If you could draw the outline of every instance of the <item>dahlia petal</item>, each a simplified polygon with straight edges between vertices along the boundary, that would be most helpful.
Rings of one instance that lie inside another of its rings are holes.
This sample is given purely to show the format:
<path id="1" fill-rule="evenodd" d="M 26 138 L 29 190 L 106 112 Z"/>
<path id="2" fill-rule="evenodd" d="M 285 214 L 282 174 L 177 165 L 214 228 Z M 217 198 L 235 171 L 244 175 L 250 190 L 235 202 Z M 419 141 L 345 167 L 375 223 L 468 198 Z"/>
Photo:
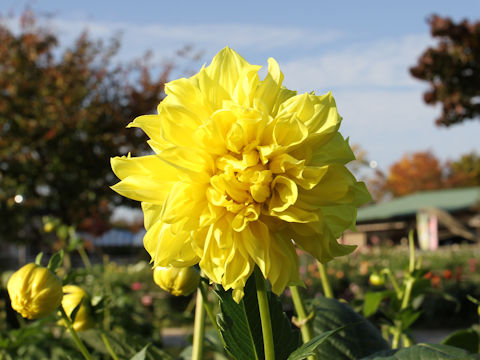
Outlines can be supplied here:
<path id="1" fill-rule="evenodd" d="M 176 231 L 174 226 L 158 221 L 147 231 L 147 232 L 144 238 L 144 244 L 145 248 L 152 258 L 155 266 L 191 266 L 197 263 L 199 259 L 190 244 L 190 233 L 185 231 Z"/>
<path id="2" fill-rule="evenodd" d="M 142 202 L 141 205 L 144 216 L 144 226 L 147 231 L 153 226 L 156 222 L 161 220 L 161 214 L 163 206 L 161 205 L 144 202 Z"/>
<path id="3" fill-rule="evenodd" d="M 255 222 L 250 222 L 245 230 L 239 233 L 240 241 L 239 247 L 243 247 L 248 254 L 259 268 L 265 276 L 270 272 L 271 263 L 270 254 L 270 245 L 272 241 L 268 227 L 261 221 L 257 221 Z"/>
<path id="4" fill-rule="evenodd" d="M 281 212 L 269 211 L 267 214 L 278 218 L 289 223 L 306 223 L 318 221 L 319 217 L 317 213 L 311 211 L 307 211 L 300 208 L 296 206 L 291 206 L 285 210 Z"/>
<path id="5" fill-rule="evenodd" d="M 230 48 L 226 47 L 219 52 L 213 59 L 210 65 L 206 68 L 206 72 L 210 78 L 221 86 L 229 94 L 233 94 L 240 77 L 251 65 L 236 52 Z"/>
<path id="6" fill-rule="evenodd" d="M 222 279 L 222 284 L 225 290 L 227 290 L 231 288 L 236 289 L 240 288 L 244 288 L 245 284 L 249 277 L 252 273 L 254 268 L 254 262 L 248 255 L 243 253 L 237 246 L 235 241 L 233 246 L 228 257 L 225 262 L 224 270 L 224 275 Z"/>
<path id="7" fill-rule="evenodd" d="M 315 149 L 312 153 L 311 162 L 309 164 L 319 166 L 335 163 L 340 164 L 345 164 L 356 159 L 351 149 L 347 138 L 346 141 L 340 133 L 336 133 L 331 140 L 324 145 Z"/>
<path id="8" fill-rule="evenodd" d="M 201 184 L 180 182 L 176 182 L 172 187 L 167 198 L 166 198 L 163 206 L 161 218 L 163 222 L 171 224 L 180 222 L 185 219 L 189 219 L 185 222 L 189 223 L 185 228 L 198 227 L 198 222 L 201 212 L 208 205 L 203 195 L 206 190 L 205 184 Z"/>
<path id="9" fill-rule="evenodd" d="M 271 242 L 270 253 L 270 257 L 276 261 L 273 261 L 267 276 L 271 283 L 272 287 L 272 291 L 278 295 L 282 293 L 286 286 L 290 284 L 297 284 L 301 283 L 298 273 L 298 257 L 292 242 L 289 238 L 279 235 Z"/>
<path id="10" fill-rule="evenodd" d="M 256 97 L 262 100 L 266 107 L 265 110 L 270 114 L 277 102 L 279 92 L 284 78 L 283 74 L 280 70 L 277 62 L 272 58 L 268 58 L 268 73 L 264 80 L 261 83 L 255 94 Z"/>
<path id="11" fill-rule="evenodd" d="M 185 123 L 184 125 L 193 129 L 207 119 L 212 114 L 212 109 L 199 86 L 197 77 L 193 77 L 188 79 L 183 78 L 169 82 L 165 86 L 165 92 L 168 96 L 158 105 L 158 113 L 162 115 L 164 110 L 171 114 L 175 114 L 174 108 L 180 110 L 180 115 L 184 116 Z M 176 118 L 173 115 L 173 120 Z"/>
<path id="12" fill-rule="evenodd" d="M 179 146 L 191 146 L 194 141 L 193 135 L 198 125 L 194 126 L 191 120 L 191 116 L 184 107 L 164 106 L 159 114 L 162 116 L 162 137 L 171 144 Z"/>
<path id="13" fill-rule="evenodd" d="M 259 82 L 258 72 L 262 66 L 249 65 L 240 76 L 232 95 L 232 100 L 236 103 L 243 106 L 248 107 L 252 107 L 253 103 L 254 94 Z"/>
<path id="14" fill-rule="evenodd" d="M 131 158 L 130 155 L 126 157 L 124 156 L 111 158 L 111 167 L 116 176 L 120 179 L 124 179 L 130 176 L 141 176 L 159 179 L 166 181 L 173 181 L 178 180 L 178 170 L 166 163 L 159 157 L 157 155 L 153 155 Z"/>
<path id="15" fill-rule="evenodd" d="M 162 204 L 168 194 L 169 190 L 173 183 L 164 182 L 157 179 L 153 179 L 148 176 L 143 176 L 133 175 L 127 177 L 115 185 L 111 186 L 112 189 L 121 195 L 137 201 L 143 201 L 156 204 Z"/>
<path id="16" fill-rule="evenodd" d="M 298 195 L 298 190 L 297 186 L 294 181 L 284 176 L 279 175 L 274 178 L 271 185 L 272 191 L 271 189 L 272 194 L 271 198 L 269 202 L 269 211 L 278 213 L 284 211 L 296 202 Z"/>
<path id="17" fill-rule="evenodd" d="M 160 142 L 164 141 L 161 138 L 161 117 L 158 115 L 143 115 L 137 117 L 131 122 L 127 126 L 127 128 L 135 127 L 140 128 L 146 133 L 149 138 Z"/>
<path id="18" fill-rule="evenodd" d="M 184 147 L 172 147 L 162 151 L 158 156 L 164 161 L 173 167 L 180 170 L 185 173 L 196 173 L 199 181 L 204 181 L 208 182 L 208 175 L 212 173 L 214 165 L 211 155 L 201 149 Z"/>

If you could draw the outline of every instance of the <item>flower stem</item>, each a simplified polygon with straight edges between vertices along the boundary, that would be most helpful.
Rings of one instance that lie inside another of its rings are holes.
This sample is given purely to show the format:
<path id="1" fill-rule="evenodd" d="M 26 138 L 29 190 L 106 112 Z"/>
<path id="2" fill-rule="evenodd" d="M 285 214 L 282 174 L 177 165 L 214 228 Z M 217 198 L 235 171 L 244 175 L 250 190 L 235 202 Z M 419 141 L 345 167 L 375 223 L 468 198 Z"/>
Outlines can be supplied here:
<path id="1" fill-rule="evenodd" d="M 106 348 L 113 360 L 119 360 L 110 343 L 106 335 L 102 332 L 101 335 L 101 337 L 103 341 Z"/>
<path id="2" fill-rule="evenodd" d="M 310 320 L 309 316 L 306 313 L 302 297 L 299 290 L 297 286 L 290 286 L 290 290 L 292 295 L 292 298 L 297 315 L 297 320 L 299 324 L 302 336 L 303 343 L 306 343 L 312 339 L 312 331 L 309 320 Z M 312 360 L 316 359 L 316 356 L 311 356 L 307 359 Z"/>
<path id="3" fill-rule="evenodd" d="M 196 299 L 195 315 L 194 326 L 193 343 L 192 356 L 192 360 L 201 360 L 203 357 L 203 349 L 205 326 L 205 313 L 204 302 L 202 294 L 200 289 L 197 290 Z"/>
<path id="4" fill-rule="evenodd" d="M 317 261 L 317 265 L 319 270 L 322 287 L 324 291 L 324 296 L 328 298 L 333 298 L 333 292 L 330 285 L 327 274 L 325 265 L 319 261 Z"/>
<path id="5" fill-rule="evenodd" d="M 208 295 L 207 291 L 206 286 L 202 281 L 199 287 L 202 296 L 203 298 L 203 303 L 207 314 L 211 322 L 214 326 L 223 345 L 226 347 L 226 344 L 216 320 L 209 302 L 208 301 Z"/>
<path id="6" fill-rule="evenodd" d="M 262 327 L 263 340 L 264 344 L 264 350 L 265 360 L 274 360 L 275 358 L 274 346 L 273 337 L 270 314 L 266 289 L 265 284 L 265 280 L 258 266 L 255 266 L 254 272 L 257 294 L 259 308 Z"/>
<path id="7" fill-rule="evenodd" d="M 91 263 L 83 245 L 82 245 L 77 248 L 77 252 L 78 252 L 86 269 L 91 269 L 92 267 Z"/>
<path id="8" fill-rule="evenodd" d="M 86 360 L 92 360 L 92 359 L 88 351 L 85 346 L 82 342 L 77 333 L 74 329 L 72 323 L 70 319 L 65 312 L 65 311 L 62 306 L 59 307 L 63 319 L 66 324 L 68 329 L 70 332 L 77 347 L 80 351 L 85 359 Z"/>

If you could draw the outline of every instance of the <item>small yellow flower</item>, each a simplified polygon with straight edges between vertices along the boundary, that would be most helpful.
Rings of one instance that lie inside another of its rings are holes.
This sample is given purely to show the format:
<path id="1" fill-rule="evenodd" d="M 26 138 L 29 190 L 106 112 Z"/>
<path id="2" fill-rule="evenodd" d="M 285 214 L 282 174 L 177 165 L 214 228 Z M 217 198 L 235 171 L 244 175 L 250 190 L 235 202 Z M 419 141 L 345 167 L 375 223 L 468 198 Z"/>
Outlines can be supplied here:
<path id="1" fill-rule="evenodd" d="M 47 233 L 49 233 L 53 231 L 54 229 L 54 224 L 51 222 L 46 222 L 44 225 L 44 231 Z"/>
<path id="2" fill-rule="evenodd" d="M 200 279 L 199 271 L 192 267 L 184 267 L 180 268 L 174 267 L 156 267 L 154 271 L 154 282 L 164 290 L 176 296 L 180 296 L 181 295 L 186 296 L 195 291 L 198 286 Z"/>
<path id="3" fill-rule="evenodd" d="M 143 242 L 155 266 L 191 266 L 198 263 L 203 272 L 214 282 L 232 290 L 236 302 L 243 298 L 243 289 L 255 266 L 259 267 L 275 293 L 280 294 L 288 284 L 299 283 L 297 247 L 307 251 L 322 262 L 350 253 L 355 248 L 337 243 L 336 239 L 348 228 L 354 228 L 358 206 L 372 199 L 363 183 L 357 181 L 344 165 L 355 158 L 348 143 L 338 131 L 341 120 L 331 93 L 319 96 L 312 93 L 298 94 L 282 86 L 283 76 L 276 61 L 270 57 L 267 76 L 261 81 L 258 74 L 260 66 L 250 64 L 232 49 L 225 48 L 216 55 L 211 64 L 192 77 L 175 80 L 165 85 L 166 97 L 158 107 L 158 115 L 146 115 L 136 118 L 128 127 L 140 127 L 151 138 L 148 142 L 155 154 L 136 158 L 118 157 L 112 159 L 113 172 L 122 180 L 112 188 L 122 195 L 142 202 L 147 232 Z"/>
<path id="4" fill-rule="evenodd" d="M 74 320 L 73 325 L 74 330 L 79 331 L 83 331 L 93 327 L 94 323 L 93 319 L 90 312 L 89 299 L 88 295 L 81 287 L 74 285 L 63 285 L 63 291 L 64 295 L 61 303 L 63 308 L 70 320 L 73 311 L 78 305 L 82 300 L 82 303 L 79 308 L 77 312 Z"/>
<path id="5" fill-rule="evenodd" d="M 63 296 L 61 280 L 48 269 L 37 265 L 33 263 L 29 263 L 21 268 L 12 275 L 7 284 L 7 288 L 11 301 L 12 308 L 18 312 L 24 317 L 30 319 L 36 319 L 45 316 L 49 314 L 59 307 Z"/>

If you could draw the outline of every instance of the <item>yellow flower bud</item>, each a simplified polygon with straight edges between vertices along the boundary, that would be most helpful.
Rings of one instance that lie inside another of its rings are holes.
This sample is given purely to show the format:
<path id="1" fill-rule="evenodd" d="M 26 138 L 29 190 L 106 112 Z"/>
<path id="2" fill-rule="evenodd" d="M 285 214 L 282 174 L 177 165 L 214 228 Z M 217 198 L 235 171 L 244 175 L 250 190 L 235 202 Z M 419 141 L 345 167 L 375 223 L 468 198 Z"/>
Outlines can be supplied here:
<path id="1" fill-rule="evenodd" d="M 83 331 L 93 327 L 94 323 L 93 319 L 90 312 L 89 297 L 87 293 L 83 289 L 78 286 L 74 285 L 64 285 L 63 288 L 64 295 L 61 303 L 64 310 L 68 317 L 71 319 L 71 314 L 81 301 L 83 301 L 79 308 L 77 312 L 73 323 L 73 327 L 75 331 Z"/>
<path id="2" fill-rule="evenodd" d="M 49 233 L 53 231 L 54 229 L 54 224 L 51 222 L 46 222 L 44 225 L 44 231 L 47 233 Z"/>
<path id="3" fill-rule="evenodd" d="M 198 286 L 200 279 L 199 271 L 192 267 L 183 267 L 179 268 L 175 267 L 156 267 L 154 271 L 154 280 L 156 284 L 166 291 L 176 296 L 180 296 L 181 295 L 186 296 L 192 293 Z"/>
<path id="4" fill-rule="evenodd" d="M 371 284 L 375 286 L 379 286 L 384 285 L 385 281 L 383 276 L 380 274 L 376 273 L 372 273 L 369 278 L 370 285 Z"/>
<path id="5" fill-rule="evenodd" d="M 63 296 L 61 280 L 48 269 L 37 265 L 33 263 L 29 263 L 21 268 L 12 275 L 7 284 L 7 288 L 11 301 L 12 308 L 18 312 L 24 317 L 30 319 L 36 319 L 47 315 L 59 307 Z"/>

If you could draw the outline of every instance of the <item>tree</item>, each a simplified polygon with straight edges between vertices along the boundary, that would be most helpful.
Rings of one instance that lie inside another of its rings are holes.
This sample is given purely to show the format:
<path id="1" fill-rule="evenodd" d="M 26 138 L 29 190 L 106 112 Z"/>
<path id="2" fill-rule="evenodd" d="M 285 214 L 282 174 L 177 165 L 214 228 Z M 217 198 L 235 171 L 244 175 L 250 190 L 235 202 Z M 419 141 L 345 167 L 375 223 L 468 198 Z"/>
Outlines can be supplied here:
<path id="1" fill-rule="evenodd" d="M 459 160 L 448 163 L 449 172 L 448 177 L 446 181 L 449 187 L 459 187 L 480 186 L 480 156 L 473 152 L 468 154 L 462 155 Z"/>
<path id="2" fill-rule="evenodd" d="M 429 20 L 432 36 L 440 38 L 436 47 L 429 47 L 420 57 L 416 66 L 410 68 L 410 73 L 416 78 L 429 82 L 431 88 L 424 93 L 424 101 L 428 104 L 433 105 L 440 101 L 443 108 L 441 116 L 435 121 L 437 125 L 449 126 L 470 119 L 480 118 L 480 21 L 472 23 L 465 20 L 459 23 L 455 23 L 450 19 L 433 15 Z"/>
<path id="3" fill-rule="evenodd" d="M 441 165 L 437 158 L 430 152 L 420 152 L 404 155 L 401 160 L 393 164 L 390 168 L 388 177 L 386 178 L 385 189 L 395 197 L 405 195 L 424 190 L 432 190 L 444 188 L 445 184 Z"/>
<path id="4" fill-rule="evenodd" d="M 387 197 L 391 196 L 396 197 L 411 194 L 420 191 L 434 190 L 446 188 L 454 188 L 476 186 L 480 186 L 480 156 L 474 152 L 463 155 L 457 160 L 453 161 L 440 162 L 430 151 L 425 151 L 405 155 L 398 161 L 391 166 L 388 173 L 386 174 L 380 170 L 376 170 L 375 175 L 366 180 L 367 186 L 373 197 L 376 201 L 380 201 Z"/>
<path id="5" fill-rule="evenodd" d="M 164 85 L 172 68 L 171 64 L 164 66 L 154 77 L 147 58 L 130 65 L 113 65 L 113 59 L 119 47 L 119 40 L 112 40 L 108 46 L 99 41 L 92 41 L 86 33 L 82 34 L 70 48 L 60 47 L 56 36 L 48 29 L 37 25 L 33 13 L 27 12 L 21 17 L 21 29 L 19 34 L 15 34 L 4 25 L 0 25 L 0 215 L 0 237 L 13 241 L 32 241 L 41 238 L 42 216 L 47 215 L 58 217 L 66 224 L 80 227 L 99 223 L 98 219 L 107 219 L 113 206 L 123 201 L 108 188 L 115 181 L 108 162 L 110 157 L 131 151 L 146 152 L 143 132 L 124 129 L 135 116 L 153 111 L 162 98 Z"/>

